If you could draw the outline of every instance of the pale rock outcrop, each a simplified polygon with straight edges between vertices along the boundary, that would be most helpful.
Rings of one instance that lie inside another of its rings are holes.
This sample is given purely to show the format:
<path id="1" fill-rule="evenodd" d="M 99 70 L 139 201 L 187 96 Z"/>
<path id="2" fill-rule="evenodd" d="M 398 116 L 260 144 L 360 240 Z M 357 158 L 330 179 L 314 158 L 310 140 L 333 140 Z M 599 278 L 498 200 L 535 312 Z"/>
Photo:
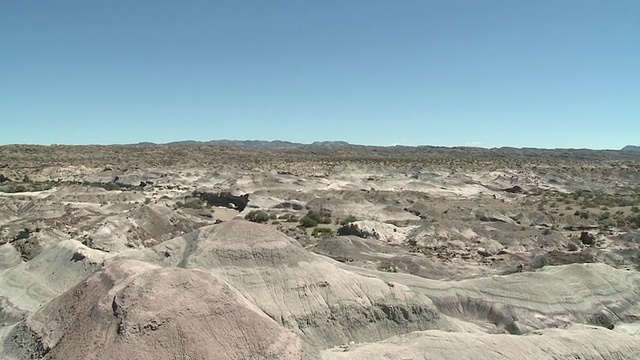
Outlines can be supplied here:
<path id="1" fill-rule="evenodd" d="M 284 329 L 257 309 L 224 281 L 204 271 L 162 267 L 138 261 L 118 261 L 110 264 L 49 303 L 15 326 L 4 342 L 4 356 L 9 359 L 35 358 L 48 360 L 61 359 L 161 359 L 313 359 L 315 355 L 305 352 L 302 342 L 290 331 Z"/>
<path id="2" fill-rule="evenodd" d="M 426 295 L 418 295 L 405 286 L 384 281 L 375 277 L 358 275 L 338 268 L 335 261 L 307 252 L 294 240 L 267 226 L 252 223 L 242 220 L 234 220 L 222 224 L 204 227 L 195 232 L 163 243 L 151 249 L 123 253 L 121 257 L 129 257 L 163 265 L 206 270 L 226 280 L 269 316 L 285 327 L 294 331 L 311 344 L 322 349 L 355 340 L 382 339 L 410 331 L 438 328 L 449 328 L 447 320 L 441 317 L 431 301 Z"/>

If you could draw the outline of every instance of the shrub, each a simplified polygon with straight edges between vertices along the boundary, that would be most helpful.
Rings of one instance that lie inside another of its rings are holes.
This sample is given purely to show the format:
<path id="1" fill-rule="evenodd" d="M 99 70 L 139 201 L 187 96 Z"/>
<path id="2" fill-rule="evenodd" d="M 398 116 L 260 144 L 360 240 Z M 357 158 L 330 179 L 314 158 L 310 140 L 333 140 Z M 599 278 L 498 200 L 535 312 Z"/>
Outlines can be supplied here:
<path id="1" fill-rule="evenodd" d="M 318 222 L 312 218 L 307 216 L 305 216 L 299 220 L 301 228 L 302 227 L 308 228 L 312 227 L 316 227 L 318 224 Z"/>
<path id="2" fill-rule="evenodd" d="M 109 183 L 102 183 L 99 185 L 97 186 L 104 188 L 104 189 L 109 191 L 120 190 L 120 186 L 112 182 L 107 182 Z"/>
<path id="3" fill-rule="evenodd" d="M 56 184 L 52 182 L 24 182 L 26 183 L 15 184 L 11 184 L 0 187 L 0 192 L 9 193 L 34 192 L 47 190 L 52 188 Z"/>
<path id="4" fill-rule="evenodd" d="M 635 214 L 637 215 L 632 215 L 626 218 L 629 225 L 630 226 L 637 229 L 638 228 L 640 228 L 640 214 Z"/>
<path id="5" fill-rule="evenodd" d="M 25 186 L 20 184 L 21 185 L 15 185 L 9 188 L 8 193 L 14 193 L 23 192 L 27 192 L 28 190 Z"/>
<path id="6" fill-rule="evenodd" d="M 572 251 L 573 252 L 579 250 L 579 246 L 576 244 L 572 242 L 569 242 L 568 245 L 568 251 Z"/>
<path id="7" fill-rule="evenodd" d="M 352 223 L 349 223 L 341 227 L 337 230 L 338 235 L 352 235 L 363 238 L 372 238 L 379 239 L 379 234 L 374 230 L 370 232 L 360 229 L 357 225 Z"/>
<path id="8" fill-rule="evenodd" d="M 311 235 L 314 237 L 321 237 L 330 236 L 334 233 L 333 232 L 330 228 L 321 227 L 318 227 L 314 228 Z"/>
<path id="9" fill-rule="evenodd" d="M 278 217 L 278 218 L 287 222 L 295 222 L 299 221 L 299 220 L 298 216 L 291 214 L 284 214 L 279 216 Z"/>
<path id="10" fill-rule="evenodd" d="M 534 256 L 530 262 L 530 266 L 534 269 L 540 269 L 544 267 L 545 266 L 549 265 L 549 258 L 547 254 L 538 254 Z"/>
<path id="11" fill-rule="evenodd" d="M 331 224 L 331 217 L 329 212 L 323 211 L 321 212 L 310 210 L 304 217 L 300 219 L 300 225 L 307 228 L 316 226 L 321 223 L 324 224 Z"/>
<path id="12" fill-rule="evenodd" d="M 251 211 L 245 215 L 245 219 L 252 222 L 261 223 L 267 222 L 270 219 L 269 214 L 264 211 L 260 210 L 253 210 Z"/>

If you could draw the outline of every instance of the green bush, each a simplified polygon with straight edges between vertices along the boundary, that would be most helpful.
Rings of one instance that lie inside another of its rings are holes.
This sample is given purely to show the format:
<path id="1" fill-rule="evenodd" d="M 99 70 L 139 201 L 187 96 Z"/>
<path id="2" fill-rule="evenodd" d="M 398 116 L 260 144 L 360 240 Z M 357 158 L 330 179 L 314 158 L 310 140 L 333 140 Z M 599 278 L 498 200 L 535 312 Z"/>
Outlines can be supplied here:
<path id="1" fill-rule="evenodd" d="M 264 211 L 260 210 L 252 210 L 247 214 L 245 215 L 245 219 L 252 222 L 261 223 L 267 222 L 270 218 L 268 213 Z"/>
<path id="2" fill-rule="evenodd" d="M 627 222 L 629 225 L 631 227 L 636 229 L 640 228 L 640 214 L 635 214 L 637 215 L 632 215 L 627 217 Z"/>
<path id="3" fill-rule="evenodd" d="M 9 193 L 34 192 L 42 191 L 50 189 L 56 184 L 52 182 L 37 182 L 39 183 L 31 182 L 24 182 L 26 183 L 12 184 L 0 186 L 0 192 Z"/>
<path id="4" fill-rule="evenodd" d="M 330 236 L 334 233 L 333 232 L 330 228 L 319 227 L 317 227 L 313 229 L 312 234 L 313 237 L 321 237 Z"/>
<path id="5" fill-rule="evenodd" d="M 569 242 L 568 245 L 568 250 L 574 252 L 579 250 L 579 246 L 573 242 Z"/>
<path id="6" fill-rule="evenodd" d="M 299 220 L 300 222 L 300 226 L 303 227 L 307 228 L 316 227 L 318 224 L 318 222 L 312 218 L 305 215 L 304 217 Z"/>
<path id="7" fill-rule="evenodd" d="M 121 188 L 119 185 L 112 182 L 107 182 L 109 183 L 102 183 L 97 186 L 101 187 L 104 188 L 104 189 L 109 191 L 120 190 Z"/>
<path id="8" fill-rule="evenodd" d="M 283 220 L 287 222 L 296 222 L 299 220 L 298 216 L 291 214 L 284 214 L 279 216 L 278 215 L 278 219 Z"/>
<path id="9" fill-rule="evenodd" d="M 322 211 L 321 212 L 310 210 L 304 217 L 300 219 L 300 225 L 305 228 L 314 227 L 320 224 L 331 224 L 331 216 L 329 212 Z"/>
<path id="10" fill-rule="evenodd" d="M 611 216 L 610 212 L 606 211 L 607 212 L 603 212 L 598 215 L 598 220 L 601 221 L 605 220 L 610 218 Z"/>
<path id="11" fill-rule="evenodd" d="M 23 185 L 15 185 L 11 187 L 5 192 L 12 193 L 26 192 L 29 190 Z"/>

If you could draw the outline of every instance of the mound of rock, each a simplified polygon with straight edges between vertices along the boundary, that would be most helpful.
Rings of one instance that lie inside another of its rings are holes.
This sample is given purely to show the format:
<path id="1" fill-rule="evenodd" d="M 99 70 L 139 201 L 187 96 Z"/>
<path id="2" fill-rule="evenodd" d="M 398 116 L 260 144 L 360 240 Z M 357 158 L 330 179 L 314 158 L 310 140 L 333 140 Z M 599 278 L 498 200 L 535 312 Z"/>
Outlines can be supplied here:
<path id="1" fill-rule="evenodd" d="M 274 321 L 265 316 L 225 282 L 207 272 L 174 268 L 164 268 L 136 261 L 124 261 L 113 263 L 89 277 L 59 297 L 48 303 L 15 327 L 4 342 L 5 354 L 19 358 L 58 359 L 300 359 L 311 357 L 304 353 L 302 343 L 293 333 L 282 328 Z"/>
<path id="2" fill-rule="evenodd" d="M 122 256 L 164 265 L 206 270 L 226 280 L 266 314 L 284 327 L 292 330 L 304 340 L 319 348 L 325 348 L 353 341 L 379 340 L 405 332 L 436 328 L 448 328 L 447 321 L 441 317 L 427 296 L 417 295 L 405 286 L 392 284 L 374 277 L 366 277 L 338 268 L 333 260 L 307 252 L 296 241 L 268 226 L 241 220 L 234 220 L 220 224 L 204 227 L 194 232 L 158 245 L 152 248 L 127 252 Z"/>
<path id="3" fill-rule="evenodd" d="M 50 247 L 28 262 L 21 262 L 17 251 L 9 244 L 2 246 L 0 252 L 0 259 L 17 265 L 0 272 L 0 325 L 12 325 L 25 317 L 44 303 L 52 299 L 73 286 L 90 274 L 102 267 L 102 263 L 108 257 L 104 253 L 86 247 L 74 240 L 66 240 Z"/>

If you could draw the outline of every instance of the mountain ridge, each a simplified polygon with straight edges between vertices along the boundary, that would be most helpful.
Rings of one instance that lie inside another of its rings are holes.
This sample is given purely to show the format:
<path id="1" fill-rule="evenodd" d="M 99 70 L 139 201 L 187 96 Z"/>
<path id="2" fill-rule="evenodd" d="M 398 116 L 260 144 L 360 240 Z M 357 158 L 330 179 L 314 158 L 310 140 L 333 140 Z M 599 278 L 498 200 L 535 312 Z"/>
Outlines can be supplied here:
<path id="1" fill-rule="evenodd" d="M 621 150 L 611 149 L 569 148 L 552 148 L 532 147 L 528 146 L 522 147 L 503 146 L 495 147 L 461 146 L 416 145 L 396 145 L 382 146 L 353 144 L 346 141 L 335 140 L 315 141 L 311 143 L 306 143 L 294 142 L 283 140 L 241 140 L 218 139 L 214 140 L 203 141 L 193 140 L 183 140 L 164 143 L 142 142 L 125 145 L 144 146 L 156 146 L 167 145 L 171 146 L 192 145 L 206 145 L 227 146 L 258 149 L 274 149 L 317 148 L 356 147 L 383 148 L 407 148 L 460 149 L 509 150 L 576 150 L 626 152 L 640 152 L 640 146 L 632 145 L 626 145 Z"/>
<path id="2" fill-rule="evenodd" d="M 321 147 L 325 148 L 354 146 L 354 145 L 344 141 L 317 141 L 308 144 L 279 140 L 238 140 L 220 139 L 218 140 L 201 141 L 191 140 L 184 140 L 165 143 L 142 142 L 131 145 L 144 146 L 169 145 L 206 145 L 229 146 L 259 149 L 291 149 L 303 147 Z"/>
<path id="3" fill-rule="evenodd" d="M 623 152 L 640 152 L 640 146 L 631 145 L 627 145 L 620 150 Z"/>

